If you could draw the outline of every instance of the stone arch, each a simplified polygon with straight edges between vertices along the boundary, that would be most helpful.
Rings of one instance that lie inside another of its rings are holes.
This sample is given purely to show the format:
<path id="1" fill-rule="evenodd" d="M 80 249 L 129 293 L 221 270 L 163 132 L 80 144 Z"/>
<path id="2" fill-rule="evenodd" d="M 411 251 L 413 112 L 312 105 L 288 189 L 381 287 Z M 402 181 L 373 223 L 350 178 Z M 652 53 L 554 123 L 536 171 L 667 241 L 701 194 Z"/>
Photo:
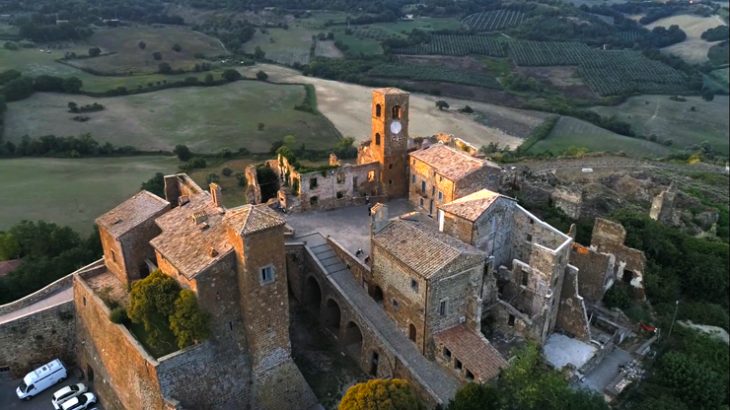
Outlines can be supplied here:
<path id="1" fill-rule="evenodd" d="M 318 282 L 313 276 L 309 276 L 305 284 L 304 301 L 305 306 L 318 310 L 321 305 L 321 300 L 322 296 L 321 289 Z"/>
<path id="2" fill-rule="evenodd" d="M 324 315 L 324 323 L 327 328 L 332 330 L 336 332 L 340 327 L 341 315 L 341 311 L 339 306 L 337 302 L 332 299 L 328 299 L 325 306 Z"/>
<path id="3" fill-rule="evenodd" d="M 358 325 L 354 322 L 350 321 L 347 325 L 344 332 L 343 340 L 343 344 L 346 352 L 354 359 L 360 362 L 360 357 L 362 349 L 363 342 L 363 338 L 362 333 Z"/>

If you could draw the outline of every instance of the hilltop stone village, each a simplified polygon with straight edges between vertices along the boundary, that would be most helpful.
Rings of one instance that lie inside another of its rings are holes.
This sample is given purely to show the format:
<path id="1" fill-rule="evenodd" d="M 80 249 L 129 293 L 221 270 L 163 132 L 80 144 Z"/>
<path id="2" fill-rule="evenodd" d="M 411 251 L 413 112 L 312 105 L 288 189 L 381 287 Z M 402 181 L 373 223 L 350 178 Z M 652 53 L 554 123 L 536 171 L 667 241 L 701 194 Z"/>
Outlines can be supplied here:
<path id="1" fill-rule="evenodd" d="M 430 409 L 448 403 L 460 386 L 471 381 L 486 383 L 495 379 L 508 364 L 512 347 L 531 340 L 543 347 L 547 361 L 579 378 L 601 362 L 632 330 L 622 320 L 599 306 L 604 294 L 617 280 L 629 284 L 635 298 L 643 300 L 643 273 L 646 260 L 642 252 L 624 245 L 626 233 L 621 225 L 597 217 L 590 245 L 576 243 L 574 230 L 562 233 L 523 208 L 516 199 L 500 193 L 513 176 L 464 141 L 446 133 L 418 139 L 409 137 L 409 95 L 399 89 L 373 89 L 370 138 L 358 148 L 357 161 L 347 165 L 331 154 L 328 167 L 309 171 L 282 155 L 267 162 L 282 186 L 275 197 L 263 203 L 254 167 L 246 168 L 248 204 L 233 209 L 222 206 L 222 189 L 214 183 L 203 189 L 185 174 L 166 175 L 164 199 L 144 190 L 97 218 L 104 256 L 54 286 L 72 286 L 73 301 L 3 326 L 0 338 L 13 340 L 13 350 L 0 360 L 18 374 L 52 354 L 76 364 L 96 389 L 106 409 L 233 409 L 317 408 L 318 400 L 292 357 L 290 304 L 305 305 L 346 355 L 371 377 L 407 379 Z M 152 357 L 125 326 L 113 323 L 104 297 L 127 298 L 130 284 L 158 269 L 195 293 L 202 309 L 210 314 L 210 339 L 159 358 Z M 328 213 L 357 209 L 348 226 L 328 226 Z M 40 331 L 55 335 L 42 341 L 50 346 L 41 352 L 33 347 Z M 301 229 L 316 214 L 322 229 Z M 560 204 L 569 209 L 569 198 Z M 661 203 L 652 212 L 661 214 Z"/>

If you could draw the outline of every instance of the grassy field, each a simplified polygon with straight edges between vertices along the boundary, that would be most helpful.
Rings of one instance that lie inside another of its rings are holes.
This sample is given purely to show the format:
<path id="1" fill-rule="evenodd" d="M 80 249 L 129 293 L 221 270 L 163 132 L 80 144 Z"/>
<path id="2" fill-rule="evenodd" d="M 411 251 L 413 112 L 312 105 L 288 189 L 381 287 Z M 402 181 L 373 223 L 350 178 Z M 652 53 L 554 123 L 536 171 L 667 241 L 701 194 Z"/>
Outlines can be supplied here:
<path id="1" fill-rule="evenodd" d="M 627 137 L 617 134 L 584 121 L 569 117 L 561 117 L 548 137 L 536 143 L 529 151 L 533 153 L 551 151 L 556 153 L 564 151 L 572 147 L 579 147 L 586 148 L 591 151 L 614 152 L 623 152 L 631 156 L 640 157 L 656 157 L 668 154 L 671 150 L 659 144 L 644 140 Z"/>
<path id="2" fill-rule="evenodd" d="M 15 69 L 28 76 L 49 75 L 67 77 L 75 76 L 83 81 L 82 90 L 90 92 L 103 92 L 120 87 L 125 87 L 129 90 L 135 90 L 140 86 L 144 87 L 151 83 L 162 81 L 172 82 L 181 81 L 188 77 L 195 77 L 202 80 L 208 72 L 202 73 L 189 73 L 172 75 L 152 74 L 143 74 L 131 76 L 101 76 L 93 75 L 71 66 L 57 62 L 56 59 L 63 57 L 66 51 L 79 51 L 79 48 L 66 48 L 59 50 L 49 50 L 41 52 L 39 48 L 23 49 L 12 51 L 0 48 L 0 72 L 11 69 Z M 214 70 L 210 72 L 218 79 L 222 70 Z"/>
<path id="3" fill-rule="evenodd" d="M 9 104 L 5 119 L 5 138 L 17 142 L 24 134 L 34 137 L 51 134 L 63 136 L 89 133 L 100 142 L 109 142 L 118 146 L 129 145 L 146 150 L 171 150 L 176 144 L 186 144 L 195 152 L 212 153 L 227 149 L 234 151 L 244 147 L 253 152 L 268 152 L 272 142 L 292 133 L 309 149 L 324 149 L 332 146 L 340 136 L 323 116 L 293 109 L 306 97 L 304 87 L 300 85 L 279 85 L 255 81 L 240 81 L 220 86 L 176 88 L 151 93 L 117 97 L 97 98 L 50 93 L 37 93 L 27 99 Z M 107 108 L 103 111 L 85 114 L 91 118 L 85 122 L 72 121 L 74 114 L 68 113 L 66 107 L 70 100 L 82 105 L 98 102 Z M 259 122 L 264 124 L 264 130 L 259 130 Z"/>
<path id="4" fill-rule="evenodd" d="M 688 35 L 685 41 L 663 48 L 663 51 L 680 57 L 691 63 L 702 63 L 708 60 L 707 53 L 711 46 L 720 42 L 707 42 L 701 38 L 701 34 L 708 29 L 716 27 L 725 24 L 721 17 L 717 16 L 703 17 L 695 15 L 677 15 L 660 19 L 646 26 L 650 30 L 656 27 L 660 26 L 668 28 L 672 25 L 677 25 Z"/>
<path id="5" fill-rule="evenodd" d="M 192 179 L 202 187 L 206 187 L 209 185 L 208 176 L 212 174 L 218 175 L 219 179 L 217 183 L 221 186 L 223 195 L 223 206 L 231 208 L 245 204 L 245 187 L 238 186 L 238 180 L 235 175 L 238 173 L 244 173 L 245 167 L 255 162 L 249 159 L 235 159 L 225 161 L 208 161 L 208 168 L 192 170 L 189 174 Z M 224 176 L 222 171 L 225 167 L 230 169 L 234 172 L 228 177 Z"/>
<path id="6" fill-rule="evenodd" d="M 729 150 L 729 132 L 730 122 L 727 115 L 729 107 L 727 96 L 716 96 L 714 100 L 710 102 L 704 100 L 699 97 L 685 97 L 686 101 L 682 102 L 670 100 L 668 96 L 652 95 L 630 97 L 624 104 L 609 107 L 605 106 L 596 107 L 592 110 L 606 117 L 615 116 L 620 120 L 630 123 L 636 132 L 645 135 L 655 134 L 661 139 L 672 139 L 675 145 L 686 147 L 706 141 L 716 150 L 727 155 Z"/>
<path id="7" fill-rule="evenodd" d="M 105 73 L 118 73 L 122 74 L 137 73 L 152 73 L 157 72 L 159 64 L 163 62 L 169 63 L 173 69 L 180 69 L 189 70 L 197 63 L 204 62 L 195 55 L 212 56 L 228 54 L 218 39 L 196 32 L 181 26 L 165 26 L 161 25 L 147 26 L 140 25 L 97 30 L 87 41 L 91 45 L 101 48 L 103 52 L 111 52 L 115 54 L 86 59 L 70 60 L 74 65 L 91 69 Z M 162 59 L 158 61 L 153 58 L 154 51 L 162 53 Z M 179 52 L 172 49 L 175 43 L 182 48 Z M 138 45 L 142 40 L 147 46 L 142 50 Z"/>
<path id="8" fill-rule="evenodd" d="M 133 157 L 74 159 L 38 158 L 0 159 L 0 186 L 4 187 L 0 200 L 0 230 L 6 229 L 23 219 L 34 220 L 41 219 L 63 225 L 67 225 L 84 234 L 91 232 L 94 219 L 138 191 L 142 182 L 148 180 L 157 172 L 169 173 L 176 171 L 178 162 L 175 157 L 146 156 Z"/>
<path id="9" fill-rule="evenodd" d="M 259 29 L 258 28 L 253 38 L 244 44 L 243 49 L 245 53 L 253 53 L 256 47 L 260 47 L 265 53 L 266 58 L 282 64 L 291 65 L 295 63 L 308 64 L 310 57 L 310 49 L 312 45 L 312 35 L 316 35 L 319 31 L 305 27 L 303 23 L 299 22 L 293 22 L 288 29 L 278 28 Z"/>

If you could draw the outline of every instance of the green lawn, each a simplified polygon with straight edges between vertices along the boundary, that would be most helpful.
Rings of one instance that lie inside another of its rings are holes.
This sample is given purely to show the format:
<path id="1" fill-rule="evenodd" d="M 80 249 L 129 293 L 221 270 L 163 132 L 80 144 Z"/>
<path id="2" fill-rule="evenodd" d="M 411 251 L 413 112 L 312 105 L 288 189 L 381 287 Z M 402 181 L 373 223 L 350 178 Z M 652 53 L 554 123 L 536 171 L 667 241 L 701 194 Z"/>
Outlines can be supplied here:
<path id="1" fill-rule="evenodd" d="M 117 146 L 130 145 L 143 150 L 170 150 L 179 144 L 187 144 L 194 152 L 217 153 L 224 149 L 235 151 L 243 147 L 253 152 L 268 152 L 272 142 L 291 134 L 310 149 L 326 149 L 332 147 L 340 135 L 324 116 L 293 109 L 305 99 L 305 88 L 300 85 L 281 85 L 255 81 L 239 81 L 234 83 L 211 87 L 192 87 L 169 89 L 151 93 L 114 97 L 99 98 L 51 93 L 37 93 L 27 99 L 9 104 L 5 119 L 5 139 L 16 142 L 26 135 L 34 137 L 51 134 L 63 136 L 89 133 L 100 142 L 109 142 Z M 97 102 L 107 107 L 103 111 L 86 114 L 90 119 L 85 122 L 72 121 L 74 114 L 68 113 L 66 108 L 69 101 L 84 105 Z M 259 123 L 263 124 L 263 130 L 259 130 Z"/>
<path id="2" fill-rule="evenodd" d="M 43 220 L 69 226 L 85 235 L 91 232 L 94 219 L 140 190 L 141 183 L 151 178 L 157 172 L 172 173 L 177 170 L 178 160 L 173 157 L 147 156 L 132 157 L 75 159 L 36 158 L 0 159 L 0 184 L 2 191 L 0 198 L 0 230 L 6 229 L 23 219 L 34 220 Z"/>
<path id="3" fill-rule="evenodd" d="M 728 155 L 730 141 L 728 113 L 728 96 L 716 96 L 713 101 L 708 102 L 698 97 L 686 97 L 684 102 L 670 100 L 669 96 L 647 95 L 632 97 L 622 104 L 615 106 L 602 106 L 591 108 L 596 112 L 606 117 L 615 116 L 619 119 L 630 123 L 637 133 L 647 135 L 656 134 L 661 140 L 672 139 L 679 147 L 688 147 L 706 141 L 719 152 Z"/>
<path id="4" fill-rule="evenodd" d="M 561 117 L 547 138 L 537 142 L 528 152 L 535 153 L 549 151 L 557 153 L 564 151 L 572 147 L 584 147 L 591 151 L 610 152 L 623 152 L 630 156 L 641 157 L 654 157 L 666 155 L 670 152 L 668 148 L 654 142 L 623 136 L 581 120 L 570 117 Z"/>

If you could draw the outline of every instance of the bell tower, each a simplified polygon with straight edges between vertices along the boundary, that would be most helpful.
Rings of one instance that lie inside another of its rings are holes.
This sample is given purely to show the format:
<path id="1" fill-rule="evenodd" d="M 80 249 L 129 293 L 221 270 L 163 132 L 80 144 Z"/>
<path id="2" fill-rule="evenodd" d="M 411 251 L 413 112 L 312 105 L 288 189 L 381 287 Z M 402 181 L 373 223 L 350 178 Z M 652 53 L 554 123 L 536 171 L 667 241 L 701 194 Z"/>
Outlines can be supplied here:
<path id="1" fill-rule="evenodd" d="M 395 88 L 382 88 L 372 90 L 372 112 L 371 139 L 370 148 L 375 159 L 381 164 L 380 183 L 385 195 L 392 197 L 406 196 L 408 191 L 407 158 L 408 132 L 408 115 L 409 93 Z"/>

